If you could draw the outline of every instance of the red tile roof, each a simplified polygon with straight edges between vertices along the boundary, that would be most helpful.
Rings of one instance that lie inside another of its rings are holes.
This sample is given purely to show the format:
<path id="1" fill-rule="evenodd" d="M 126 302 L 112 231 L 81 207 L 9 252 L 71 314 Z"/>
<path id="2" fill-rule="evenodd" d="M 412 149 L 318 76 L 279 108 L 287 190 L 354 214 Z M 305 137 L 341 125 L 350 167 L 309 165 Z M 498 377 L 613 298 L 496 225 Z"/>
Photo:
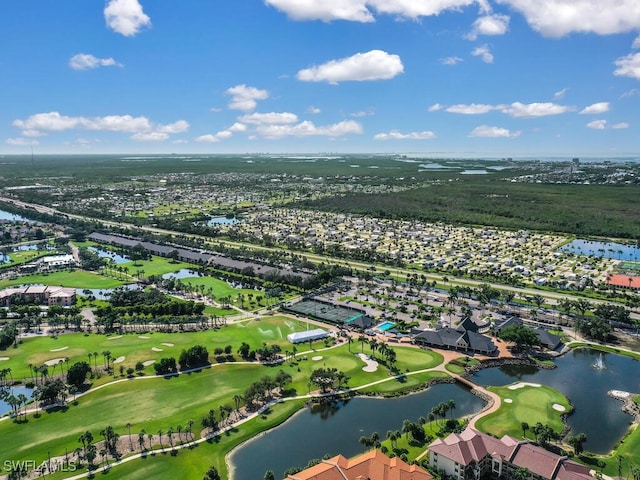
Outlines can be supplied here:
<path id="1" fill-rule="evenodd" d="M 432 475 L 416 465 L 410 465 L 396 457 L 390 459 L 379 450 L 373 450 L 352 459 L 348 459 L 341 455 L 323 461 L 319 464 L 285 478 L 285 480 L 365 480 L 369 479 L 380 480 L 432 480 Z"/>

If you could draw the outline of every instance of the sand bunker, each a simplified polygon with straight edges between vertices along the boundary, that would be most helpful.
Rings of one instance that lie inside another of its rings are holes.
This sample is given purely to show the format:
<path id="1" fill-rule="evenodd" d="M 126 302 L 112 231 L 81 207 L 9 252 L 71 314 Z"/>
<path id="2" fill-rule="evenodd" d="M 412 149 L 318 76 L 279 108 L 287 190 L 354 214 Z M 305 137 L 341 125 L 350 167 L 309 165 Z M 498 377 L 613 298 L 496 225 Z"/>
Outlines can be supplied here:
<path id="1" fill-rule="evenodd" d="M 319 361 L 323 359 L 323 356 L 314 356 L 313 358 L 312 356 L 312 361 Z"/>
<path id="2" fill-rule="evenodd" d="M 108 340 L 112 340 L 122 338 L 122 335 L 118 335 L 118 336 L 109 337 Z"/>
<path id="3" fill-rule="evenodd" d="M 146 360 L 148 361 L 144 361 L 143 364 L 145 366 L 149 366 L 155 363 L 155 360 Z"/>
<path id="4" fill-rule="evenodd" d="M 558 404 L 554 404 L 553 403 L 552 408 L 557 411 L 562 412 L 566 411 L 566 408 L 562 405 Z"/>
<path id="5" fill-rule="evenodd" d="M 10 357 L 0 357 L 0 361 L 6 361 L 10 360 Z"/>
<path id="6" fill-rule="evenodd" d="M 148 339 L 151 337 L 142 335 L 137 337 L 140 339 Z"/>
<path id="7" fill-rule="evenodd" d="M 363 371 L 368 372 L 374 372 L 377 370 L 378 366 L 378 362 L 374 360 L 371 359 L 368 355 L 361 353 L 357 354 L 357 355 L 360 359 L 366 363 L 365 367 L 362 368 Z"/>
<path id="8" fill-rule="evenodd" d="M 504 401 L 506 403 L 511 403 L 514 401 L 510 398 L 505 398 Z"/>
<path id="9" fill-rule="evenodd" d="M 155 352 L 162 352 L 163 350 L 163 349 L 156 347 L 152 347 L 151 349 Z"/>
<path id="10" fill-rule="evenodd" d="M 117 358 L 113 361 L 114 364 L 123 362 L 125 360 L 125 356 L 121 356 Z"/>
<path id="11" fill-rule="evenodd" d="M 58 348 L 54 349 L 49 350 L 52 352 L 57 352 L 65 350 L 69 348 L 68 346 L 65 346 L 63 347 Z"/>
<path id="12" fill-rule="evenodd" d="M 66 359 L 64 358 L 56 358 L 44 362 L 44 364 L 48 366 L 52 366 L 57 365 L 60 361 L 64 361 Z"/>
<path id="13" fill-rule="evenodd" d="M 528 386 L 531 387 L 541 387 L 541 385 L 540 384 L 525 382 L 520 382 L 513 385 L 508 386 L 508 389 L 513 390 L 514 390 Z"/>
<path id="14" fill-rule="evenodd" d="M 162 343 L 161 345 L 168 347 L 172 347 L 175 345 L 172 343 Z"/>

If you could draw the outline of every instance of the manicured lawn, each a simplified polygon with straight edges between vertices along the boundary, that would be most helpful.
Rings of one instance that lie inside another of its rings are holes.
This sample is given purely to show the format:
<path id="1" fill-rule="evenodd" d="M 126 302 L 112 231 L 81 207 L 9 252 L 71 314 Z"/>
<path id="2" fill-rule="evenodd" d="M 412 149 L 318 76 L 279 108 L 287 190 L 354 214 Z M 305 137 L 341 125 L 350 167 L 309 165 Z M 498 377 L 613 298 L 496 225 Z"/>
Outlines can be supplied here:
<path id="1" fill-rule="evenodd" d="M 478 430 L 500 437 L 506 434 L 518 438 L 522 438 L 522 423 L 526 422 L 531 428 L 538 422 L 551 427 L 557 433 L 562 432 L 563 424 L 561 418 L 562 414 L 571 410 L 570 404 L 566 397 L 559 392 L 546 386 L 535 387 L 527 385 L 516 389 L 511 389 L 507 386 L 503 387 L 489 387 L 490 390 L 498 394 L 503 399 L 499 410 L 478 420 L 476 426 Z M 527 433 L 527 438 L 531 439 L 536 438 L 530 429 Z M 553 408 L 554 404 L 563 407 L 564 412 Z"/>
<path id="2" fill-rule="evenodd" d="M 102 352 L 109 351 L 114 359 L 125 357 L 121 363 L 116 364 L 116 371 L 121 364 L 126 368 L 135 366 L 138 361 L 157 360 L 170 356 L 177 359 L 182 350 L 198 344 L 203 345 L 208 349 L 211 361 L 215 362 L 214 349 L 231 345 L 238 361 L 237 351 L 243 341 L 247 343 L 254 349 L 261 347 L 263 342 L 279 344 L 283 350 L 291 345 L 285 337 L 290 333 L 306 330 L 306 323 L 284 317 L 270 317 L 259 320 L 231 324 L 217 330 L 210 330 L 197 332 L 167 333 L 156 332 L 107 336 L 98 334 L 65 334 L 57 337 L 41 336 L 27 338 L 15 348 L 11 347 L 5 350 L 0 350 L 0 357 L 9 357 L 9 360 L 0 362 L 1 368 L 11 368 L 13 377 L 17 379 L 32 375 L 29 365 L 40 366 L 46 361 L 61 358 L 69 358 L 69 365 L 79 361 L 89 361 L 88 353 L 98 352 L 97 366 L 105 364 Z M 146 373 L 153 374 L 153 367 L 146 367 Z M 105 376 L 97 383 L 103 383 L 110 378 Z M 91 361 L 92 367 L 96 360 L 95 356 Z M 156 352 L 151 348 L 162 349 Z M 54 373 L 60 373 L 57 367 Z"/>
<path id="3" fill-rule="evenodd" d="M 66 270 L 43 274 L 27 275 L 14 279 L 6 279 L 0 281 L 0 288 L 16 285 L 39 284 L 86 289 L 103 289 L 114 288 L 124 284 L 125 282 L 109 277 L 104 276 L 96 273 L 80 270 L 71 271 Z"/>
<path id="4" fill-rule="evenodd" d="M 144 271 L 144 276 L 148 277 L 152 275 L 162 275 L 184 269 L 194 269 L 198 268 L 196 265 L 188 263 L 176 261 L 167 258 L 156 256 L 152 256 L 150 260 L 142 260 L 135 262 L 125 262 L 120 264 L 119 267 L 128 269 L 128 274 L 135 275 L 136 270 Z"/>

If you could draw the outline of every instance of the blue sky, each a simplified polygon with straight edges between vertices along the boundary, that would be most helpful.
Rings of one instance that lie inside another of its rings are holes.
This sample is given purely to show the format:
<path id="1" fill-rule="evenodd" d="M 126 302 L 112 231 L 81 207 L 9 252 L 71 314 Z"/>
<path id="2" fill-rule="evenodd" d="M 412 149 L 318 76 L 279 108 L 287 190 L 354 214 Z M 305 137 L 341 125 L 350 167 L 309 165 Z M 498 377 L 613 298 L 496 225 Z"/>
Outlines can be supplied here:
<path id="1" fill-rule="evenodd" d="M 640 151 L 640 1 L 632 0 L 109 0 L 24 0 L 2 2 L 0 23 L 0 153 L 62 153 L 422 152 L 435 155 L 534 156 L 538 155 L 599 156 L 639 155 Z"/>

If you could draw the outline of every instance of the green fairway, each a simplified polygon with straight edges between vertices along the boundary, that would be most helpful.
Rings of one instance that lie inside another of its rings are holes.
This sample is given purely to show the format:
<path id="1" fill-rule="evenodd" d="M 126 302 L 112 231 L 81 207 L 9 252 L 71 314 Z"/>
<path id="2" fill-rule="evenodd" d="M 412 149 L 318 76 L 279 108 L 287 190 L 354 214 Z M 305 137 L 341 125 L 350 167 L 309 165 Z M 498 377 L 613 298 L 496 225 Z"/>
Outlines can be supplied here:
<path id="1" fill-rule="evenodd" d="M 490 390 L 498 394 L 502 400 L 499 410 L 480 419 L 476 424 L 476 428 L 481 431 L 499 437 L 506 434 L 518 438 L 523 438 L 522 423 L 526 422 L 531 428 L 538 422 L 549 426 L 558 434 L 563 430 L 562 415 L 571 411 L 571 407 L 567 398 L 559 392 L 547 386 L 532 386 L 528 384 L 515 384 L 510 386 L 500 387 L 489 387 Z M 534 438 L 533 432 L 529 430 L 526 435 L 530 439 Z"/>
<path id="2" fill-rule="evenodd" d="M 26 338 L 15 348 L 9 348 L 0 352 L 0 357 L 10 358 L 1 363 L 2 368 L 11 368 L 13 377 L 17 379 L 33 376 L 29 365 L 39 366 L 50 360 L 69 358 L 69 365 L 79 361 L 89 361 L 88 353 L 99 353 L 91 361 L 91 365 L 103 366 L 104 362 L 102 352 L 109 351 L 113 359 L 124 357 L 116 366 L 134 367 L 137 362 L 156 360 L 170 356 L 178 358 L 182 350 L 200 344 L 208 348 L 211 362 L 216 362 L 213 351 L 217 347 L 223 348 L 231 344 L 233 353 L 238 357 L 236 353 L 242 342 L 246 342 L 254 349 L 261 347 L 263 342 L 280 345 L 283 350 L 290 345 L 286 337 L 290 333 L 302 331 L 307 328 L 305 323 L 285 317 L 276 316 L 228 325 L 222 329 L 194 332 L 172 333 L 152 332 L 141 334 L 112 335 L 108 336 L 97 334 L 65 334 L 57 337 L 37 336 Z M 146 373 L 153 373 L 153 367 L 146 367 Z M 49 373 L 60 373 L 60 366 L 53 371 Z M 101 382 L 107 381 L 110 377 L 102 377 Z"/>
<path id="3" fill-rule="evenodd" d="M 125 282 L 114 278 L 101 275 L 96 273 L 80 270 L 70 271 L 66 270 L 43 274 L 26 275 L 15 279 L 8 279 L 0 280 L 0 288 L 16 285 L 39 284 L 85 289 L 105 289 L 114 288 L 124 284 Z"/>
<path id="4" fill-rule="evenodd" d="M 137 271 L 144 272 L 140 275 L 147 277 L 154 275 L 162 275 L 184 269 L 198 269 L 196 265 L 188 263 L 176 261 L 166 258 L 158 256 L 153 256 L 148 260 L 141 260 L 134 262 L 125 262 L 118 265 L 119 267 L 128 269 L 129 274 L 135 275 Z"/>

